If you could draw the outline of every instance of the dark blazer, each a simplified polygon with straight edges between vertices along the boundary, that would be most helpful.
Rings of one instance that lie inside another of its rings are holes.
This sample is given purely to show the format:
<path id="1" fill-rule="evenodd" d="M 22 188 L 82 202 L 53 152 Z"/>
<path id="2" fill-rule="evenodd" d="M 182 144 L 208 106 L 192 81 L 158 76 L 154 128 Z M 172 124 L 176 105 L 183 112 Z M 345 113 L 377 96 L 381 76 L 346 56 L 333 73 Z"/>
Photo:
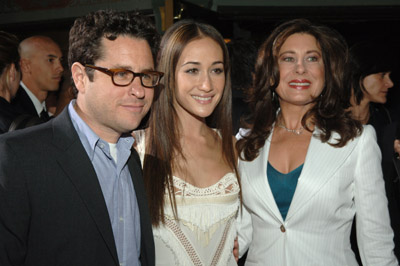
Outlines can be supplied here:
<path id="1" fill-rule="evenodd" d="M 51 266 L 61 265 L 70 266 L 103 266 L 119 265 L 110 219 L 100 185 L 94 169 L 71 121 L 67 107 L 58 117 L 38 126 L 6 134 L 0 135 L 0 265 Z M 155 265 L 154 243 L 151 224 L 138 155 L 133 148 L 132 155 L 128 162 L 137 198 L 140 213 L 141 233 L 141 251 L 140 258 L 142 265 Z"/>
<path id="2" fill-rule="evenodd" d="M 11 104 L 15 106 L 19 111 L 20 113 L 27 114 L 34 116 L 39 116 L 32 101 L 29 97 L 25 90 L 20 85 L 19 87 L 15 97 L 11 102 Z"/>
<path id="3" fill-rule="evenodd" d="M 394 232 L 395 254 L 399 260 L 400 258 L 400 183 L 399 174 L 396 170 L 396 164 L 400 171 L 400 161 L 395 157 L 394 150 L 394 141 L 396 138 L 396 134 L 397 122 L 393 122 L 385 127 L 383 130 L 383 136 L 381 144 L 382 158 L 382 168 L 385 181 L 386 194 L 388 199 L 388 207 L 391 220 L 391 225 Z"/>

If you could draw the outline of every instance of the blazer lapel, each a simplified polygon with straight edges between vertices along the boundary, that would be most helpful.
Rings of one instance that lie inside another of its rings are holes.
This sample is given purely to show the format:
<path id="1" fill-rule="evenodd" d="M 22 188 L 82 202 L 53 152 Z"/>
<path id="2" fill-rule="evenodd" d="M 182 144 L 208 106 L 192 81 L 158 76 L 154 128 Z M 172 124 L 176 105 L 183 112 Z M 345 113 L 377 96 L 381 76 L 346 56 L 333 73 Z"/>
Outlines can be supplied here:
<path id="1" fill-rule="evenodd" d="M 333 176 L 342 165 L 350 154 L 353 149 L 354 149 L 356 141 L 351 141 L 341 148 L 337 148 L 332 146 L 327 143 L 322 143 L 317 136 L 320 132 L 320 130 L 316 129 L 311 139 L 302 171 L 286 218 L 287 221 L 314 197 L 320 190 Z M 340 137 L 336 133 L 332 136 L 331 140 Z"/>
<path id="2" fill-rule="evenodd" d="M 283 221 L 282 217 L 276 203 L 270 187 L 268 182 L 267 173 L 267 165 L 270 146 L 270 142 L 272 137 L 272 133 L 267 140 L 263 148 L 260 149 L 260 153 L 259 157 L 254 160 L 251 164 L 250 169 L 246 169 L 248 172 L 248 179 L 250 185 L 256 193 L 259 198 L 265 205 L 270 213 L 278 220 L 282 223 Z"/>
<path id="3" fill-rule="evenodd" d="M 57 159 L 61 167 L 65 172 L 68 177 L 75 186 L 95 223 L 99 231 L 107 245 L 113 257 L 116 264 L 119 264 L 113 233 L 108 211 L 100 185 L 94 169 L 90 160 L 72 124 L 67 108 L 58 116 L 54 119 L 53 124 L 54 137 L 53 142 L 55 145 L 64 150 Z"/>
<path id="4" fill-rule="evenodd" d="M 12 100 L 12 104 L 15 106 L 23 113 L 29 114 L 33 116 L 38 116 L 36 109 L 32 101 L 26 92 L 22 87 L 21 84 L 14 99 Z"/>
<path id="5" fill-rule="evenodd" d="M 155 261 L 154 241 L 153 237 L 152 228 L 146 194 L 142 176 L 141 162 L 139 156 L 133 147 L 131 150 L 131 155 L 128 161 L 128 167 L 130 171 L 133 184 L 138 204 L 140 215 L 141 239 L 141 249 L 140 260 L 142 265 L 154 265 Z"/>

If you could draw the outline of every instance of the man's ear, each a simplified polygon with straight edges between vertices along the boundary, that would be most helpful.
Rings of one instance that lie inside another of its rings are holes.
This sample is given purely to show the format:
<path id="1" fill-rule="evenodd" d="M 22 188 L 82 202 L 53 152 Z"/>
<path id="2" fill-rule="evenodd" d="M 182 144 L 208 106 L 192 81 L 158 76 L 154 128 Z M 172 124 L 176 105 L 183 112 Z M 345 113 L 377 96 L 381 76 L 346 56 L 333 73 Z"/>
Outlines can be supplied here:
<path id="1" fill-rule="evenodd" d="M 31 69 L 31 67 L 30 60 L 28 59 L 20 59 L 20 63 L 19 61 L 21 71 L 24 75 L 25 72 L 25 74 L 30 73 Z"/>
<path id="2" fill-rule="evenodd" d="M 89 82 L 89 80 L 85 70 L 85 67 L 81 64 L 79 62 L 75 62 L 71 67 L 71 74 L 74 81 L 74 83 L 79 93 L 84 93 L 88 82 Z"/>

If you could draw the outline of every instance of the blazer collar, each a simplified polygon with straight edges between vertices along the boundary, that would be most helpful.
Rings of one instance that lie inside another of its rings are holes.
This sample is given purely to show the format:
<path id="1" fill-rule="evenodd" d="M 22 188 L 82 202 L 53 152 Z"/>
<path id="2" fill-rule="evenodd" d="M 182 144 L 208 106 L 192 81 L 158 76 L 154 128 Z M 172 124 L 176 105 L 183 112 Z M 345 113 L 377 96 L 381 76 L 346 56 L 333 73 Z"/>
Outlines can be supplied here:
<path id="1" fill-rule="evenodd" d="M 317 127 L 314 132 L 309 145 L 302 172 L 299 178 L 298 182 L 286 219 L 287 222 L 293 216 L 316 195 L 322 188 L 334 175 L 343 164 L 356 146 L 357 141 L 350 141 L 343 147 L 335 147 L 326 143 L 322 143 L 318 136 L 322 132 Z M 329 143 L 336 143 L 335 139 L 340 137 L 338 133 L 333 133 Z"/>
<path id="2" fill-rule="evenodd" d="M 311 200 L 332 177 L 345 161 L 355 147 L 356 141 L 349 141 L 344 147 L 338 148 L 332 146 L 327 143 L 322 143 L 318 137 L 322 130 L 316 128 L 311 139 L 308 149 L 304 164 L 286 219 L 288 221 Z M 272 133 L 267 140 L 264 146 L 260 151 L 260 155 L 254 162 L 248 174 L 251 179 L 249 183 L 253 188 L 257 195 L 264 203 L 269 212 L 278 220 L 283 224 L 283 220 L 271 191 L 266 174 L 266 169 L 270 147 L 270 142 L 272 137 Z M 331 138 L 330 142 L 339 137 L 338 133 L 334 133 Z"/>

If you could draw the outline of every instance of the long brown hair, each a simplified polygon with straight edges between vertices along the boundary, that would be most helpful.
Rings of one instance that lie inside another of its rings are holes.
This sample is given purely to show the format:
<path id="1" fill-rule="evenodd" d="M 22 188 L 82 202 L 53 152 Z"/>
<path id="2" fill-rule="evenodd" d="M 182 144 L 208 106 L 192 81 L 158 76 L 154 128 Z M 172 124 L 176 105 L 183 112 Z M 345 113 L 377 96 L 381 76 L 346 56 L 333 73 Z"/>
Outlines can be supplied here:
<path id="1" fill-rule="evenodd" d="M 249 134 L 237 142 L 237 148 L 242 159 L 250 161 L 257 157 L 260 149 L 264 145 L 272 130 L 272 126 L 276 119 L 276 114 L 279 107 L 279 103 L 275 91 L 280 81 L 280 76 L 278 62 L 278 56 L 280 49 L 288 37 L 296 33 L 308 34 L 314 37 L 321 48 L 325 71 L 325 86 L 320 96 L 314 99 L 315 105 L 302 117 L 302 125 L 307 129 L 306 120 L 311 117 L 316 126 L 320 128 L 322 132 L 319 136 L 322 142 L 326 142 L 330 139 L 333 132 L 339 133 L 340 137 L 335 144 L 329 144 L 336 147 L 342 147 L 349 141 L 361 133 L 362 127 L 359 122 L 351 118 L 351 112 L 346 110 L 350 105 L 350 89 L 345 82 L 348 60 L 348 47 L 343 37 L 334 30 L 322 25 L 316 25 L 305 19 L 296 19 L 284 23 L 275 28 L 260 48 L 255 68 L 254 88 L 248 96 L 250 111 L 245 120 L 251 130 Z"/>
<path id="2" fill-rule="evenodd" d="M 177 125 L 179 121 L 174 105 L 176 80 L 175 73 L 178 61 L 185 47 L 192 41 L 207 37 L 212 39 L 219 44 L 223 52 L 225 79 L 225 85 L 222 97 L 211 116 L 207 118 L 207 125 L 218 129 L 221 136 L 223 157 L 230 167 L 237 175 L 236 158 L 233 143 L 232 134 L 230 72 L 230 67 L 228 53 L 224 40 L 217 30 L 209 25 L 189 20 L 179 21 L 168 29 L 162 39 L 158 59 L 158 70 L 165 73 L 162 86 L 156 93 L 149 120 L 149 128 L 146 137 L 146 152 L 143 169 L 145 184 L 148 195 L 150 212 L 153 226 L 157 226 L 164 221 L 165 194 L 167 192 L 176 220 L 178 216 L 174 192 L 172 172 L 176 163 L 177 155 L 182 157 L 182 148 L 180 144 L 180 133 Z"/>

